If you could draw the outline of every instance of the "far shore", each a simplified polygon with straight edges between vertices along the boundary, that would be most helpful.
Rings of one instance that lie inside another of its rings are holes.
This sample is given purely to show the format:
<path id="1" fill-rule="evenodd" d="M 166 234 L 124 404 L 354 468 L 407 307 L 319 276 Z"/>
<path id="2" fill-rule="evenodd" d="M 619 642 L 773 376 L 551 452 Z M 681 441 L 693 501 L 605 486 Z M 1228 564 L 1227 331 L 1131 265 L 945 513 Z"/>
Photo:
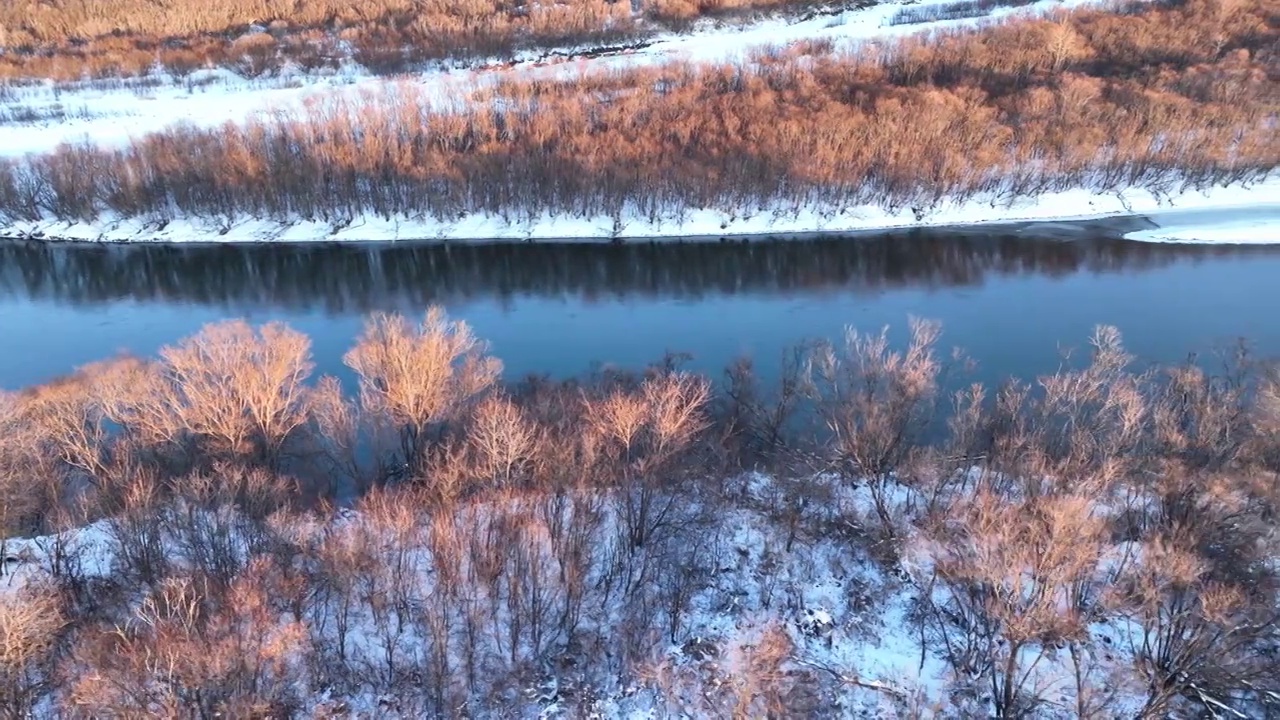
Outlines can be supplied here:
<path id="1" fill-rule="evenodd" d="M 1072 190 L 1023 199 L 975 198 L 960 202 L 944 202 L 931 211 L 917 213 L 910 209 L 890 213 L 876 207 L 848 209 L 844 212 L 784 209 L 747 214 L 712 210 L 688 211 L 657 222 L 638 217 L 567 217 L 546 215 L 526 220 L 473 214 L 453 222 L 405 217 L 359 217 L 336 224 L 302 219 L 291 222 L 250 218 L 232 220 L 184 219 L 165 222 L 131 218 L 75 223 L 56 221 L 11 223 L 0 227 L 0 239 L 27 241 L 184 244 L 191 243 L 446 242 L 490 243 L 715 242 L 877 235 L 923 228 L 941 232 L 1011 233 L 1065 239 L 1087 235 L 1110 235 L 1138 241 L 1225 244 L 1280 243 L 1280 177 L 1272 176 L 1260 182 L 1159 195 L 1143 189 L 1106 193 Z"/>

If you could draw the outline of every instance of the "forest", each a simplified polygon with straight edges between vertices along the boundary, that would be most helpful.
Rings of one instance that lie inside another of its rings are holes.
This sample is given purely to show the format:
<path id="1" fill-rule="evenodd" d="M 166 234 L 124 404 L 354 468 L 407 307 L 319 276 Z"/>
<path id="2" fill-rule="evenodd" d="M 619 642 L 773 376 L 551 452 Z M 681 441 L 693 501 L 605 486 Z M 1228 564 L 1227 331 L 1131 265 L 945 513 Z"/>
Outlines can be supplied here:
<path id="1" fill-rule="evenodd" d="M 1150 718 L 1280 716 L 1277 511 L 1280 501 L 1280 371 L 1239 346 L 1177 365 L 1141 367 L 1114 328 L 1102 327 L 1053 374 L 989 388 L 966 381 L 973 361 L 944 347 L 939 324 L 913 319 L 905 336 L 859 331 L 787 350 L 779 377 L 764 382 L 745 358 L 714 379 L 684 370 L 673 355 L 640 372 L 600 370 L 571 380 L 511 379 L 467 325 L 434 308 L 421 319 L 373 315 L 344 358 L 343 377 L 315 377 L 309 338 L 281 324 L 216 323 L 150 357 L 116 357 L 0 400 L 0 711 L 7 717 L 615 717 L 846 717 Z"/>
<path id="2" fill-rule="evenodd" d="M 176 219 L 197 219 L 225 228 L 244 217 L 286 224 L 313 220 L 340 229 L 361 218 L 562 217 L 664 219 L 703 209 L 747 216 L 872 207 L 924 217 L 942 202 L 978 198 L 996 205 L 1051 191 L 1082 188 L 1101 193 L 1137 187 L 1159 195 L 1265 178 L 1280 162 L 1280 133 L 1275 132 L 1280 101 L 1280 6 L 1263 0 L 1176 0 L 1021 19 L 974 29 L 939 31 L 842 51 L 816 41 L 756 53 L 750 62 L 722 65 L 663 64 L 552 78 L 500 80 L 442 96 L 408 82 L 357 97 L 341 94 L 218 128 L 174 127 L 113 148 L 82 143 L 0 163 L 0 217 L 10 222 L 137 220 L 161 229 Z"/>

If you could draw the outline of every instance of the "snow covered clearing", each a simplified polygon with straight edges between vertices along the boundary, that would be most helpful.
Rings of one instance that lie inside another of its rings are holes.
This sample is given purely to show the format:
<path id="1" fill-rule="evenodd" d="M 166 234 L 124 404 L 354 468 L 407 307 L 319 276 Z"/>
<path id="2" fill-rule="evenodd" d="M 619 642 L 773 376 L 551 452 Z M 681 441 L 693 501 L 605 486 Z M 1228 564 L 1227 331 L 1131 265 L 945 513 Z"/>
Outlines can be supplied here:
<path id="1" fill-rule="evenodd" d="M 0 236 L 25 239 L 114 242 L 247 242 L 388 241 L 607 241 L 623 239 L 716 239 L 724 237 L 779 236 L 824 233 L 854 233 L 916 227 L 950 227 L 1011 223 L 1063 222 L 1125 216 L 1150 216 L 1162 229 L 1166 223 L 1182 223 L 1181 241 L 1244 242 L 1276 238 L 1280 220 L 1280 176 L 1274 175 L 1256 183 L 1168 193 L 1139 189 L 1100 194 L 1081 189 L 1020 198 L 998 195 L 946 202 L 918 213 L 910 207 L 893 213 L 879 207 L 754 209 L 731 212 L 705 209 L 677 211 L 656 220 L 637 214 L 619 217 L 511 216 L 471 215 L 448 221 L 431 218 L 365 216 L 341 225 L 302 219 L 285 222 L 246 217 L 214 220 L 193 218 L 162 222 L 151 218 L 105 219 L 90 223 L 16 222 L 0 229 Z M 1131 239 L 1164 240 L 1165 230 L 1146 230 L 1128 234 Z M 1243 229 L 1254 233 L 1246 239 L 1239 234 Z M 1185 225 L 1193 217 L 1197 224 Z"/>
<path id="2" fill-rule="evenodd" d="M 745 61 L 754 53 L 803 41 L 831 41 L 850 48 L 862 41 L 975 25 L 1016 14 L 1044 14 L 1057 9 L 1088 4 L 1083 0 L 1042 0 L 1021 8 L 996 8 L 986 17 L 891 25 L 895 15 L 906 6 L 922 12 L 930 6 L 894 2 L 795 19 L 774 18 L 742 26 L 703 24 L 684 36 L 668 33 L 635 50 L 596 54 L 596 47 L 556 51 L 542 58 L 529 52 L 512 63 L 494 59 L 467 67 L 433 67 L 414 74 L 379 77 L 352 63 L 337 72 L 309 74 L 294 70 L 256 79 L 244 78 L 227 69 L 202 70 L 181 78 L 159 72 L 149 77 L 120 81 L 88 81 L 72 86 L 52 84 L 0 88 L 0 157 L 48 152 L 62 143 L 88 141 L 102 145 L 119 144 L 182 122 L 209 127 L 229 122 L 242 122 L 253 114 L 295 109 L 337 92 L 358 98 L 361 93 L 378 92 L 391 84 L 410 83 L 442 96 L 502 79 L 569 76 L 671 62 L 707 63 Z"/>

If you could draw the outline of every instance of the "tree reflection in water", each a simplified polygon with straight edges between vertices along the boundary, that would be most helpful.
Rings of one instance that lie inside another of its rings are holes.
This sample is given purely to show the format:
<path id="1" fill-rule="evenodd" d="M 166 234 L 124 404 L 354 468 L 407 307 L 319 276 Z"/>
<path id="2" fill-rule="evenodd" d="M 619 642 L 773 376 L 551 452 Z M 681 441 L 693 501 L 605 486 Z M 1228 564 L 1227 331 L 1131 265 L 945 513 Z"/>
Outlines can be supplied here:
<path id="1" fill-rule="evenodd" d="M 840 291 L 864 294 L 909 287 L 938 288 L 981 284 L 987 278 L 1036 274 L 1055 277 L 1081 272 L 1145 271 L 1179 261 L 1251 254 L 1280 254 L 1280 248 L 1168 246 L 1099 239 L 1061 241 L 1016 236 L 917 232 L 897 235 L 836 240 L 794 240 L 767 242 L 604 244 L 491 244 L 115 245 L 0 242 L 0 296 L 82 305 L 122 300 L 203 305 L 227 308 L 309 309 L 344 314 L 396 309 L 401 310 L 487 298 L 572 297 L 589 302 L 596 298 L 659 297 L 688 300 L 717 295 Z"/>

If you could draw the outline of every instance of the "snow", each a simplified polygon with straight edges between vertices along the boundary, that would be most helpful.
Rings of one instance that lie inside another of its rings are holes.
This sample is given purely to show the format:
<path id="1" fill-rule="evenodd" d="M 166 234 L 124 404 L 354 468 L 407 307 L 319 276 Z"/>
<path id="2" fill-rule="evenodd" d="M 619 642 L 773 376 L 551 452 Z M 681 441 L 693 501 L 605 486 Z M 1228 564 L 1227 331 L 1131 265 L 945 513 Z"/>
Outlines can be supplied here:
<path id="1" fill-rule="evenodd" d="M 1142 233 L 1167 233 L 1164 223 L 1192 223 L 1196 230 L 1181 240 L 1234 241 L 1247 229 L 1256 238 L 1275 237 L 1280 226 L 1280 174 L 1257 182 L 1167 193 L 1137 188 L 1108 194 L 1076 189 L 1014 199 L 999 194 L 943 203 L 918 215 L 909 208 L 892 213 L 876 206 L 843 208 L 787 207 L 737 212 L 718 210 L 673 210 L 657 222 L 639 213 L 592 217 L 538 215 L 524 218 L 474 214 L 454 220 L 401 216 L 365 216 L 340 227 L 303 218 L 281 221 L 244 217 L 229 221 L 185 217 L 163 224 L 148 218 L 103 218 L 91 223 L 70 223 L 52 220 L 14 222 L 0 228 L 0 236 L 76 241 L 229 242 L 385 241 L 606 241 L 616 239 L 717 239 L 723 237 L 807 235 L 817 233 L 854 233 L 916 227 L 948 227 L 1019 223 L 1053 223 L 1125 216 L 1150 216 L 1162 229 L 1130 233 L 1131 239 L 1156 239 Z"/>
<path id="2" fill-rule="evenodd" d="M 4 554 L 0 568 L 0 602 L 4 602 L 32 582 L 42 579 L 49 570 L 52 557 L 59 553 L 76 557 L 78 564 L 77 572 L 86 578 L 107 578 L 112 571 L 115 558 L 110 523 L 106 521 L 99 521 L 80 528 L 75 528 L 57 535 L 28 538 L 11 538 L 0 541 Z"/>
<path id="3" fill-rule="evenodd" d="M 340 93 L 356 99 L 363 93 L 384 91 L 390 84 L 411 83 L 441 97 L 497 80 L 562 77 L 671 62 L 746 62 L 753 54 L 805 40 L 827 40 L 852 46 L 862 41 L 975 25 L 1016 14 L 1042 14 L 1056 9 L 1087 4 L 1084 0 L 1043 0 L 1021 8 L 1001 8 L 984 17 L 890 26 L 889 21 L 903 7 L 927 7 L 910 3 L 888 3 L 802 19 L 771 18 L 738 26 L 705 23 L 686 35 L 664 33 L 639 50 L 587 56 L 594 48 L 575 48 L 547 59 L 526 51 L 512 64 L 495 58 L 459 68 L 438 65 L 414 73 L 377 77 L 352 62 L 333 72 L 309 74 L 287 69 L 276 76 L 248 80 L 227 69 L 201 70 L 181 79 L 159 71 L 145 78 L 106 83 L 88 82 L 9 87 L 0 108 L 0 157 L 49 152 L 62 143 L 89 141 L 102 145 L 123 145 L 135 138 L 184 122 L 207 128 L 229 122 L 240 123 L 258 113 L 295 110 L 310 102 Z"/>
<path id="4" fill-rule="evenodd" d="M 1156 227 L 1131 232 L 1124 235 L 1127 239 L 1151 242 L 1229 244 L 1280 244 L 1280 192 L 1273 192 L 1270 198 L 1263 197 L 1259 206 L 1229 210 L 1214 209 L 1197 212 L 1175 212 L 1163 213 L 1149 217 Z"/>

